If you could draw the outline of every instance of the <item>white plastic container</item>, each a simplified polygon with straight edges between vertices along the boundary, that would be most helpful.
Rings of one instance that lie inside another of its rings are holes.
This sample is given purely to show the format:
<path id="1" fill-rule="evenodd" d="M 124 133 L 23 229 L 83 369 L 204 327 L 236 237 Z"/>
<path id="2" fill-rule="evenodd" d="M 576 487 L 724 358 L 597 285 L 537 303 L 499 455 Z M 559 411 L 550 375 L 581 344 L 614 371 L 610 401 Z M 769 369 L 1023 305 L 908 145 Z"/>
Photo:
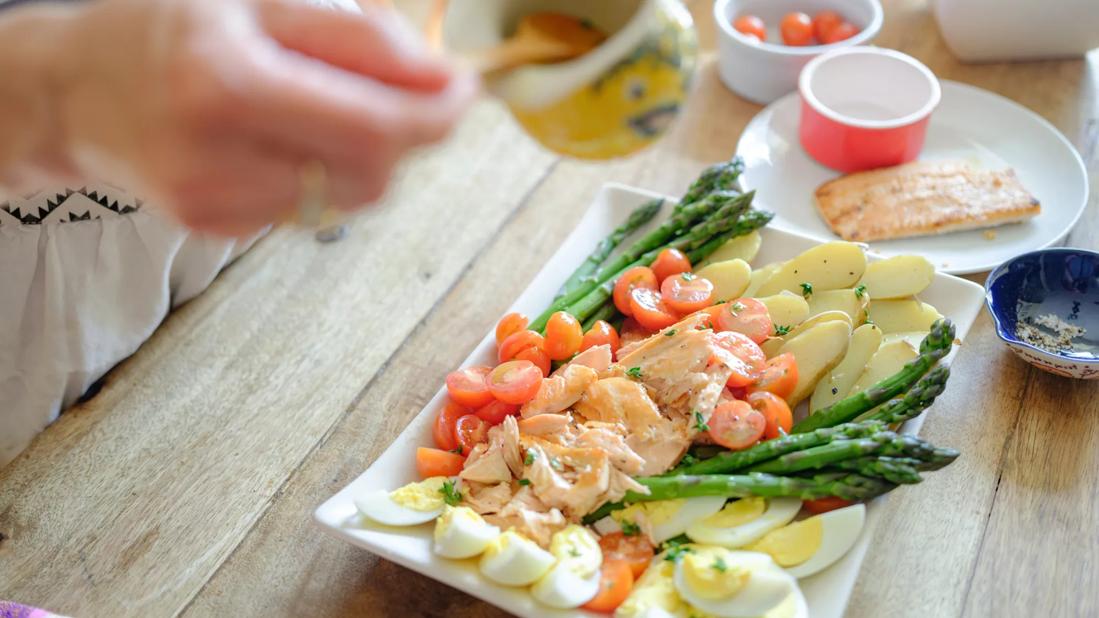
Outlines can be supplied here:
<path id="1" fill-rule="evenodd" d="M 882 7 L 878 0 L 715 0 L 714 16 L 718 31 L 719 73 L 724 84 L 735 93 L 753 102 L 766 104 L 796 90 L 801 69 L 812 59 L 833 49 L 868 44 L 880 31 L 883 19 Z M 833 44 L 797 47 L 783 45 L 778 28 L 784 14 L 800 11 L 812 16 L 823 10 L 835 11 L 860 30 L 854 37 Z M 767 28 L 767 41 L 761 43 L 738 32 L 733 28 L 732 23 L 737 17 L 746 14 L 755 15 L 763 20 Z"/>
<path id="2" fill-rule="evenodd" d="M 1099 46 L 1099 0 L 933 0 L 932 10 L 947 45 L 960 60 L 968 62 L 1026 60 L 1051 58 L 1078 57 Z"/>

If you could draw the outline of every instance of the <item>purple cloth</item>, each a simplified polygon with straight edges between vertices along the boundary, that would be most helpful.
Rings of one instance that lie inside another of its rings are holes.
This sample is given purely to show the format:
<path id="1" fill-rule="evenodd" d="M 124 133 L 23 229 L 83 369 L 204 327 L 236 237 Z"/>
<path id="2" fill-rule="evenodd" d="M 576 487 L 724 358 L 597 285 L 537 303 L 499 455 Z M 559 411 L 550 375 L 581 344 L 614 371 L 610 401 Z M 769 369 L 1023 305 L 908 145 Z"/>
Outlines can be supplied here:
<path id="1" fill-rule="evenodd" d="M 9 601 L 0 600 L 0 618 L 64 618 L 57 615 L 41 609 L 27 606 L 17 603 Z"/>

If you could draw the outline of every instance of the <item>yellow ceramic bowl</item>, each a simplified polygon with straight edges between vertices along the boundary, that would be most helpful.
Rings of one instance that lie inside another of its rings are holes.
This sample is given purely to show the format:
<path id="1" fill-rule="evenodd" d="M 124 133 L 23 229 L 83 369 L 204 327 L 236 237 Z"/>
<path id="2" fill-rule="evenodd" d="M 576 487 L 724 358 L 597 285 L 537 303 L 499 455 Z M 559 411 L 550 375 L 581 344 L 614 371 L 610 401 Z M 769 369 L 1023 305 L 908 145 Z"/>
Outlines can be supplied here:
<path id="1" fill-rule="evenodd" d="M 451 0 L 444 23 L 444 38 L 447 48 L 462 53 L 488 48 L 508 37 L 524 15 L 538 11 L 553 11 L 582 18 L 608 35 L 606 42 L 583 56 L 568 62 L 525 66 L 488 79 L 487 87 L 507 104 L 516 119 L 532 137 L 551 150 L 576 158 L 603 159 L 625 156 L 646 147 L 663 134 L 684 105 L 697 58 L 697 41 L 690 15 L 677 0 Z"/>

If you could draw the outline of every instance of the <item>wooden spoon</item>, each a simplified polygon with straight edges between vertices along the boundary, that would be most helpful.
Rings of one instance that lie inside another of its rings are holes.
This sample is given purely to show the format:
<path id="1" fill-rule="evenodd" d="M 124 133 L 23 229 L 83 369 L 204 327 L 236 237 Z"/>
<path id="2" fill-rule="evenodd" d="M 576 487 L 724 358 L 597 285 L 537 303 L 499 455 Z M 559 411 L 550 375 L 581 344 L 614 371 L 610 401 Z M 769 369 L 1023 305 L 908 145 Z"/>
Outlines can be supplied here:
<path id="1" fill-rule="evenodd" d="M 605 40 L 605 35 L 576 17 L 553 12 L 536 12 L 524 16 L 520 21 L 514 35 L 496 47 L 469 54 L 467 58 L 478 72 L 484 74 L 514 68 L 525 64 L 555 62 L 566 60 L 580 56 L 592 50 Z"/>

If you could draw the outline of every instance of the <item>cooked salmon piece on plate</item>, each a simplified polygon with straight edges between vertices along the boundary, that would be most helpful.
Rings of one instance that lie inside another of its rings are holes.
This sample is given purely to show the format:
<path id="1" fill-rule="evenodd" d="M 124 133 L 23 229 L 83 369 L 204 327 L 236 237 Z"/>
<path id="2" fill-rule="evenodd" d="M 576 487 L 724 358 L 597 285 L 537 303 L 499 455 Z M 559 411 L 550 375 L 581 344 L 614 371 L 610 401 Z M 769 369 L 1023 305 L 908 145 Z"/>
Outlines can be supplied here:
<path id="1" fill-rule="evenodd" d="M 1012 169 L 998 170 L 977 169 L 962 161 L 925 161 L 850 174 L 822 184 L 815 192 L 817 210 L 834 232 L 845 240 L 866 242 L 936 234 L 995 226 L 1022 221 L 1037 216 L 1041 210 L 1040 202 L 1025 189 Z"/>

